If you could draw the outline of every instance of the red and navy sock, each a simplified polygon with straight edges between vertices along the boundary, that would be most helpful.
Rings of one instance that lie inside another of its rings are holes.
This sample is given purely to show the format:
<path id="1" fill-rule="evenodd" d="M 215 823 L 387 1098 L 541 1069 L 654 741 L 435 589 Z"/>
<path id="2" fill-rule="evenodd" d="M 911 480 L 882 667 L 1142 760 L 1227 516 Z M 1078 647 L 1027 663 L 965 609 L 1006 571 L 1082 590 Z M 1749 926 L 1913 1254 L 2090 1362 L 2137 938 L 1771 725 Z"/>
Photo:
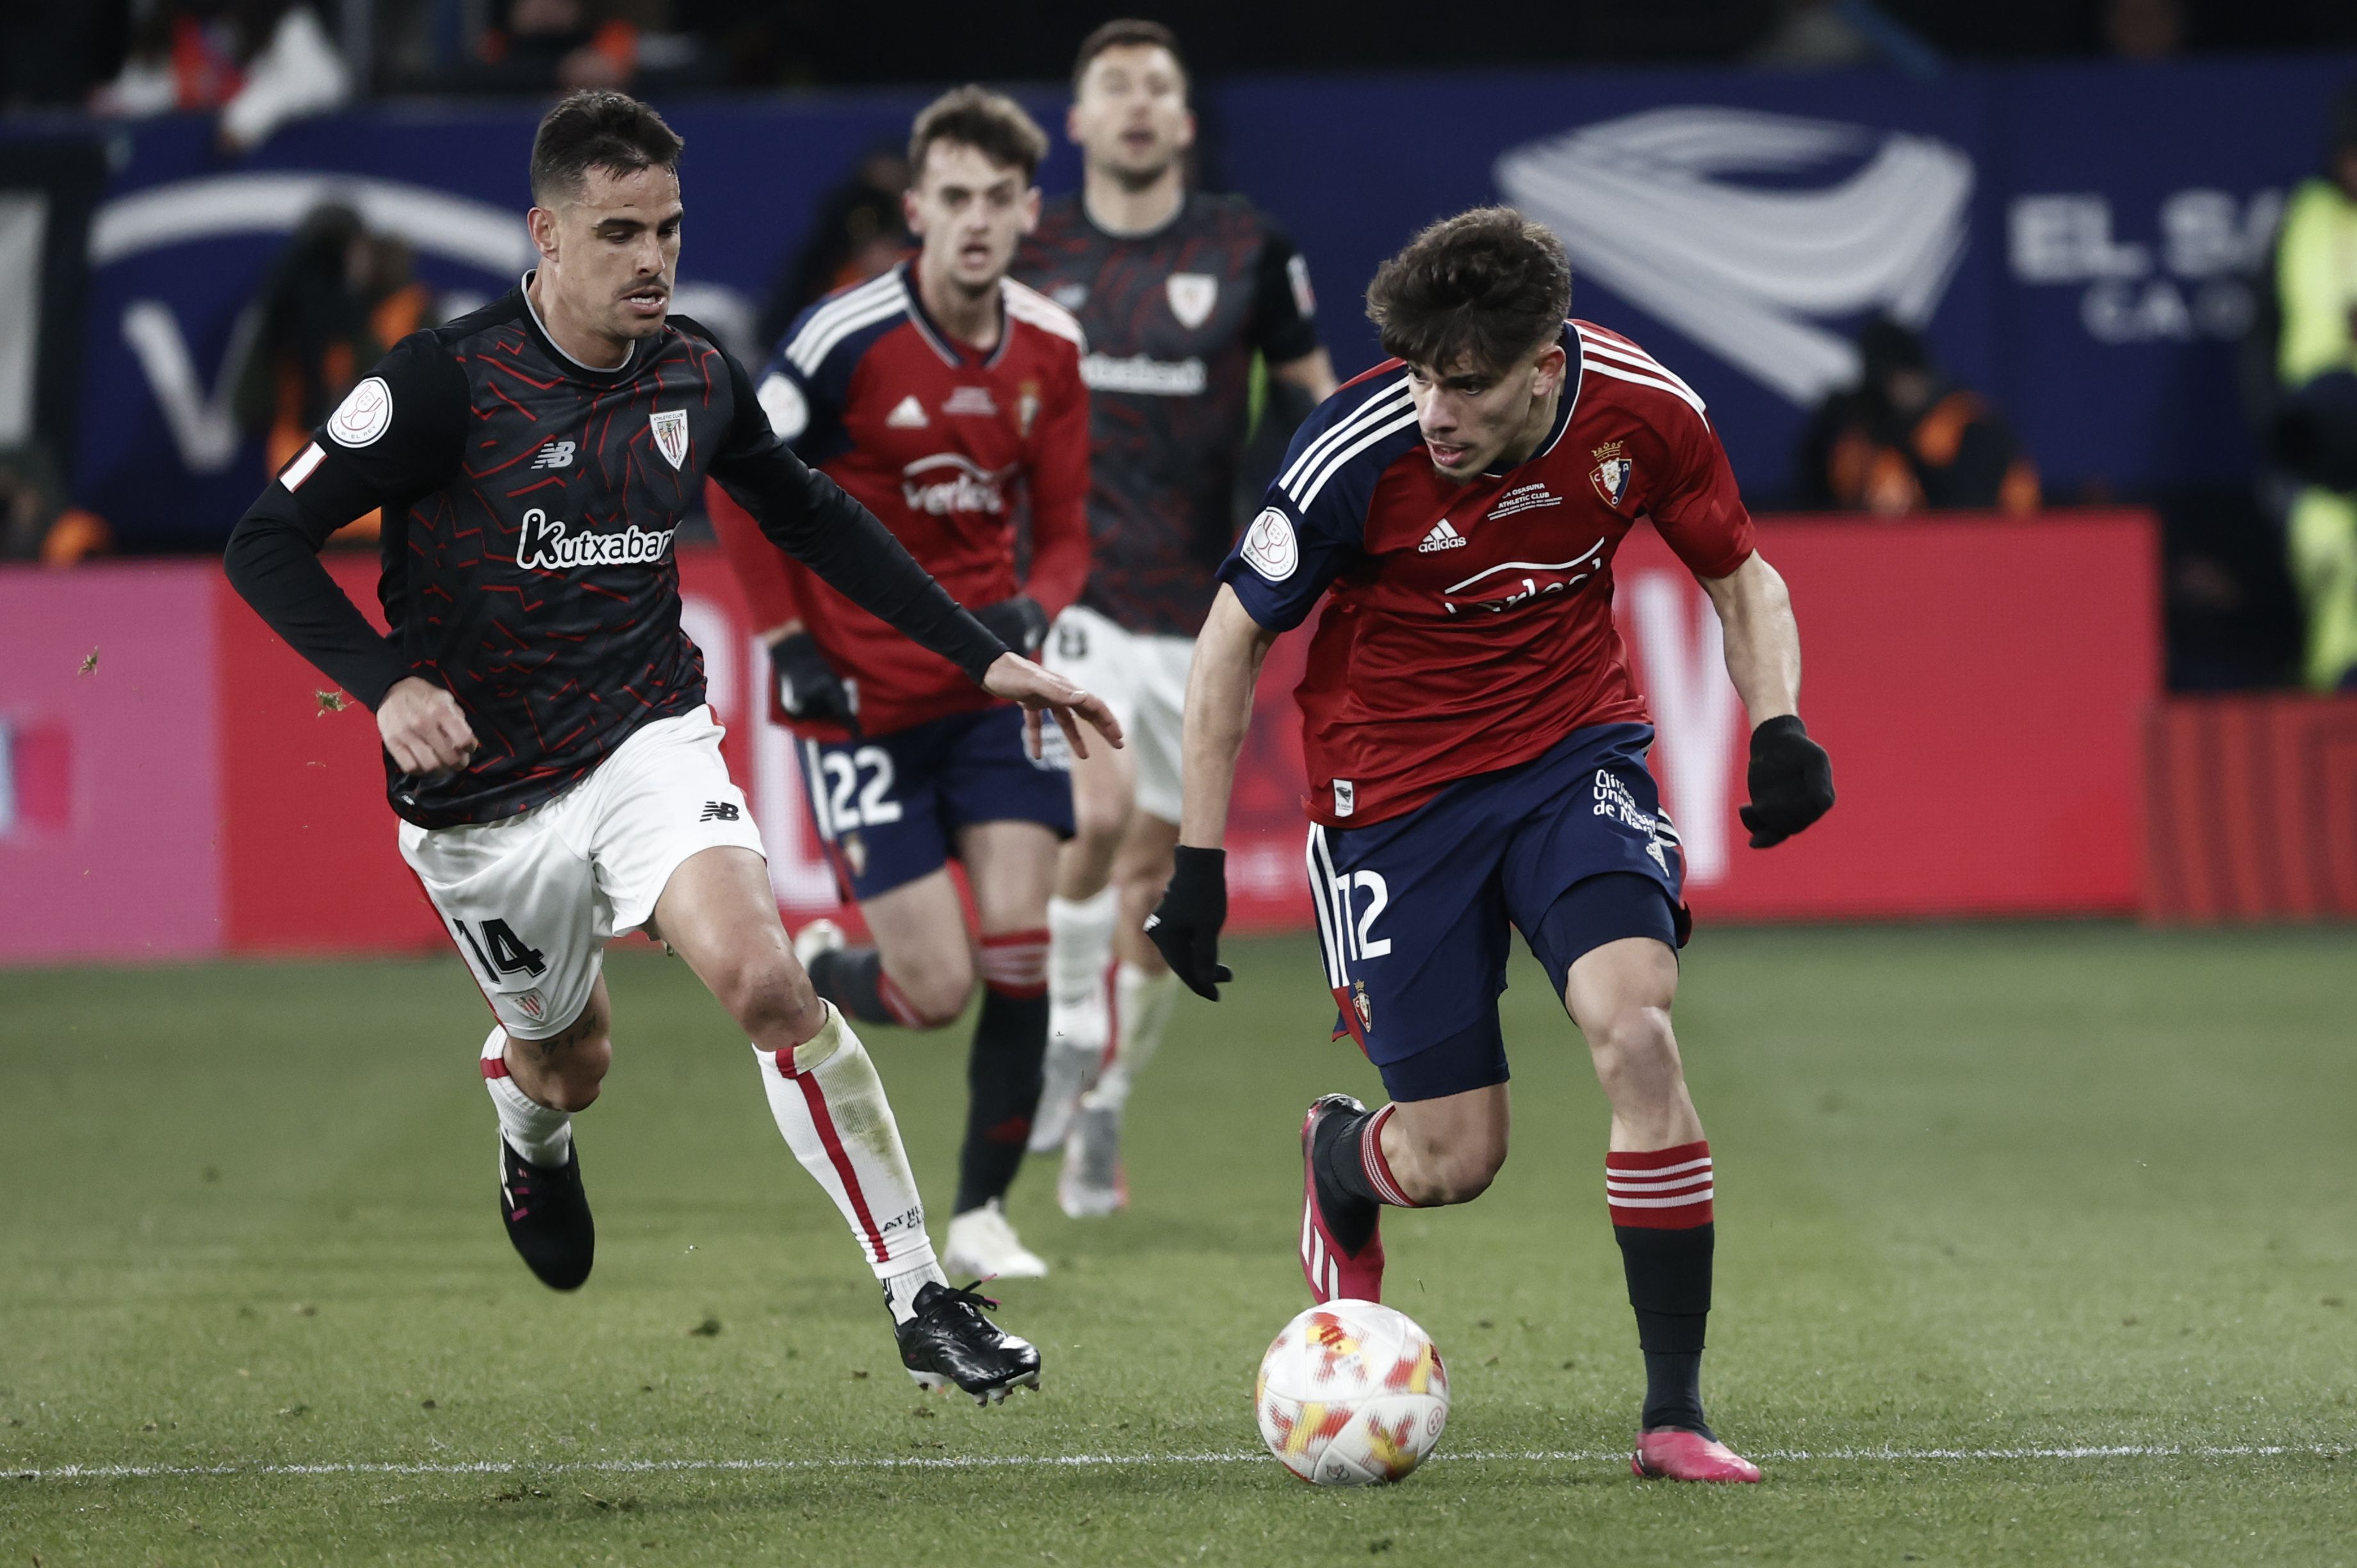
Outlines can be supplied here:
<path id="1" fill-rule="evenodd" d="M 923 1027 L 927 1022 L 883 971 L 880 955 L 875 948 L 837 948 L 814 953 L 807 970 L 817 993 L 856 1021 Z"/>
<path id="2" fill-rule="evenodd" d="M 1042 1064 L 1047 1046 L 1049 1006 L 1047 984 L 1049 931 L 1040 929 L 983 936 L 981 942 L 981 967 L 985 991 L 969 1057 L 969 1112 L 953 1213 L 964 1213 L 1005 1196 L 1023 1161 L 1042 1087 Z"/>
<path id="3" fill-rule="evenodd" d="M 1714 1237 L 1712 1163 L 1706 1140 L 1640 1153 L 1613 1152 L 1607 1155 L 1608 1200 L 1645 1360 L 1648 1388 L 1641 1423 L 1644 1429 L 1678 1428 L 1707 1434 L 1699 1388 L 1699 1371 L 1711 1299 Z"/>
<path id="4" fill-rule="evenodd" d="M 1381 1133 L 1396 1109 L 1392 1103 L 1369 1112 L 1329 1111 L 1319 1118 L 1313 1138 L 1310 1163 L 1319 1187 L 1320 1207 L 1335 1244 L 1352 1254 L 1359 1251 L 1375 1230 L 1381 1206 L 1416 1208 L 1397 1184 L 1381 1150 Z"/>

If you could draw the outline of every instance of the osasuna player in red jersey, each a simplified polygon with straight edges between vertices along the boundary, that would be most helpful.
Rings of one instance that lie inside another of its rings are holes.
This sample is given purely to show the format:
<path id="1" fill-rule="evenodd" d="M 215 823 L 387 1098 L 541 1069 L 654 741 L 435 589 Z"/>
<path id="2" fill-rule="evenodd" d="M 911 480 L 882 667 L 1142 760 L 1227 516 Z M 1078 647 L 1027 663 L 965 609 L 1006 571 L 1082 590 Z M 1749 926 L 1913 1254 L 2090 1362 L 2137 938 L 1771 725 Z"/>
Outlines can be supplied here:
<path id="1" fill-rule="evenodd" d="M 1268 645 L 1330 594 L 1298 691 L 1309 780 L 1308 866 L 1339 1022 L 1381 1070 L 1391 1101 L 1372 1112 L 1343 1094 L 1320 1098 L 1303 1122 L 1302 1263 L 1315 1298 L 1381 1297 L 1380 1208 L 1465 1203 L 1483 1192 L 1507 1154 L 1508 1071 L 1497 1007 L 1512 927 L 1522 932 L 1587 1042 L 1612 1112 L 1605 1185 L 1648 1373 L 1634 1466 L 1641 1476 L 1748 1482 L 1760 1473 L 1710 1434 L 1698 1391 L 1714 1236 L 1712 1157 L 1684 1082 L 1669 1017 L 1688 922 L 1681 901 L 1682 852 L 1644 763 L 1652 734 L 1610 616 L 1612 554 L 1631 526 L 1648 521 L 1705 586 L 1724 626 L 1727 667 L 1753 722 L 1746 823 L 1760 848 L 1803 830 L 1832 806 L 1830 764 L 1798 719 L 1799 639 L 1782 581 L 1756 551 L 1751 524 L 1701 400 L 1628 338 L 1567 317 L 1572 281 L 1562 244 L 1511 209 L 1484 209 L 1434 225 L 1379 271 L 1367 299 L 1392 360 L 1347 385 L 1303 426 L 1263 510 L 1222 569 L 1224 586 L 1200 640 L 1187 703 L 1185 813 L 1177 872 L 1150 928 L 1176 970 L 1206 996 L 1227 976 L 1215 953 L 1225 906 L 1221 839 L 1254 676 Z"/>
<path id="2" fill-rule="evenodd" d="M 1083 153 L 1082 191 L 1049 203 L 1017 261 L 1017 274 L 1076 313 L 1088 333 L 1093 451 L 1089 510 L 1093 551 L 1088 588 L 1059 620 L 1041 654 L 1049 665 L 1104 697 L 1124 720 L 1126 749 L 1099 748 L 1073 768 L 1077 833 L 1061 855 L 1050 921 L 1050 1047 L 1033 1150 L 1064 1150 L 1059 1202 L 1073 1217 L 1110 1214 L 1127 1201 L 1118 1136 L 1130 1085 L 1159 1045 L 1178 987 L 1141 928 L 1169 875 L 1180 812 L 1179 730 L 1192 641 L 1217 589 L 1216 571 L 1235 538 L 1238 469 L 1250 428 L 1256 360 L 1265 371 L 1265 417 L 1296 420 L 1335 390 L 1330 362 L 1317 336 L 1306 263 L 1284 234 L 1244 199 L 1189 190 L 1185 175 L 1196 131 L 1177 38 L 1157 22 L 1116 19 L 1095 29 L 1079 48 L 1067 131 Z M 1110 1017 L 1104 972 L 1117 959 Z"/>
<path id="3" fill-rule="evenodd" d="M 848 1024 L 816 995 L 782 930 L 745 799 L 726 775 L 698 650 L 683 632 L 673 536 L 709 474 L 749 507 L 775 543 L 991 693 L 1119 731 L 1101 704 L 1017 656 L 952 601 L 868 513 L 778 441 L 748 379 L 695 322 L 670 316 L 683 211 L 676 169 L 682 142 L 650 108 L 616 92 L 584 91 L 566 97 L 543 120 L 532 153 L 533 271 L 503 300 L 400 343 L 348 397 L 241 520 L 227 552 L 231 581 L 287 642 L 376 713 L 402 852 L 474 972 L 497 1020 L 479 1056 L 500 1129 L 500 1212 L 512 1243 L 544 1283 L 569 1291 L 587 1281 L 595 1250 L 573 1120 L 597 1098 L 613 1053 L 601 950 L 612 934 L 641 929 L 683 956 L 750 1038 L 768 1104 L 791 1149 L 837 1205 L 881 1283 L 911 1377 L 993 1401 L 1039 1379 L 1039 1353 L 981 1316 L 982 1297 L 948 1287 L 927 1238 L 922 1207 L 877 1073 Z M 378 636 L 316 560 L 336 529 L 377 507 L 383 516 L 381 597 L 392 635 Z"/>
<path id="4" fill-rule="evenodd" d="M 807 792 L 821 836 L 877 945 L 853 950 L 830 921 L 805 929 L 798 943 L 820 993 L 855 1019 L 935 1028 L 962 1015 L 979 971 L 985 990 L 969 1065 L 970 1107 L 945 1256 L 952 1269 L 1012 1277 L 1046 1272 L 1007 1223 L 1001 1200 L 1019 1168 L 1039 1095 L 1048 1026 L 1046 910 L 1059 844 L 1073 829 L 1068 758 L 1026 754 L 1021 715 L 781 555 L 743 513 L 720 497 L 712 510 L 779 664 L 780 703 L 801 737 Z M 1047 139 L 1011 99 L 970 87 L 943 95 L 915 121 L 907 213 L 922 246 L 917 260 L 820 302 L 789 328 L 759 386 L 778 434 L 877 515 L 951 593 L 1008 641 L 1029 651 L 1087 575 L 1088 406 L 1080 370 L 1082 331 L 1068 312 L 1005 276 L 1017 241 L 1039 213 L 1033 177 Z M 947 860 L 963 864 L 980 926 L 978 962 Z M 1016 508 L 1028 499 L 1030 575 L 1016 575 Z"/>

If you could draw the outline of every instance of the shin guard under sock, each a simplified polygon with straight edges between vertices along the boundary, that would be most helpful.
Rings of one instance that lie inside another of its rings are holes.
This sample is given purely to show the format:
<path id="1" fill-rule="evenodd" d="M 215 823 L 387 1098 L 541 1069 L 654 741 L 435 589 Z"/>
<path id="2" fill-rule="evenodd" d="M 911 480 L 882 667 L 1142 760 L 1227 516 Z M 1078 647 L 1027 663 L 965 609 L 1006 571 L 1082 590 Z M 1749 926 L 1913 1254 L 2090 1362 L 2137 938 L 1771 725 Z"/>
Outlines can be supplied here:
<path id="1" fill-rule="evenodd" d="M 924 1211 L 888 1101 L 870 1058 L 841 1012 L 831 1009 L 828 1022 L 816 1036 L 789 1052 L 753 1047 L 774 1119 L 795 1157 L 826 1192 L 846 1221 L 877 1280 L 884 1283 L 897 1318 L 905 1315 L 906 1301 L 926 1279 L 942 1279 L 925 1228 Z"/>
<path id="2" fill-rule="evenodd" d="M 1699 1372 L 1711 1300 L 1714 1240 L 1712 1165 L 1706 1142 L 1697 1142 L 1663 1150 L 1608 1155 L 1608 1197 L 1647 1371 L 1647 1391 L 1641 1424 L 1646 1430 L 1672 1427 L 1708 1434 L 1699 1388 Z"/>

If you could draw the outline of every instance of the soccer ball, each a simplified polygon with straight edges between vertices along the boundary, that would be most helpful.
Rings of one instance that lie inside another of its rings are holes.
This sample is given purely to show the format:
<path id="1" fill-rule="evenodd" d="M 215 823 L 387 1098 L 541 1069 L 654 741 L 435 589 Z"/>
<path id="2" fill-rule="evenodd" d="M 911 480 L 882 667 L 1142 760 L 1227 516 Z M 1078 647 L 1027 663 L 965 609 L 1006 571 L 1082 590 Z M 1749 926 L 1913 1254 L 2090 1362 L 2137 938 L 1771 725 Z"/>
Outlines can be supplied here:
<path id="1" fill-rule="evenodd" d="M 1317 1485 L 1356 1486 L 1398 1481 L 1413 1471 L 1435 1448 L 1445 1427 L 1449 1403 L 1448 1377 L 1441 1358 L 1426 1331 L 1402 1313 L 1372 1302 L 1346 1299 L 1311 1307 L 1295 1317 L 1275 1338 L 1264 1357 L 1254 1389 L 1259 1430 L 1271 1453 L 1298 1478 Z"/>

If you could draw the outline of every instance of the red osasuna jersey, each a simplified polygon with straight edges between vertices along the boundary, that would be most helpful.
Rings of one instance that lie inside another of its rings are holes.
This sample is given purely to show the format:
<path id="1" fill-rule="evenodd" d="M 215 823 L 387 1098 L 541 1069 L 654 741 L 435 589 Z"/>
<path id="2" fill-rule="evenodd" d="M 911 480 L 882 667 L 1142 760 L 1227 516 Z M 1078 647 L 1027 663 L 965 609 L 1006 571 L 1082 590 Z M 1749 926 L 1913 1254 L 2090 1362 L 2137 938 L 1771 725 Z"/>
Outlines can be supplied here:
<path id="1" fill-rule="evenodd" d="M 1573 368 L 1552 430 L 1531 458 L 1469 483 L 1441 478 L 1422 446 L 1405 366 L 1393 360 L 1341 387 L 1297 431 L 1279 478 L 1221 572 L 1257 623 L 1276 631 L 1297 626 L 1325 592 L 1332 592 L 1298 688 L 1313 820 L 1341 828 L 1400 815 L 1458 779 L 1529 761 L 1579 727 L 1648 719 L 1611 615 L 1613 553 L 1631 526 L 1647 519 L 1697 578 L 1724 577 L 1751 555 L 1754 529 L 1700 398 L 1627 338 L 1575 320 L 1561 338 Z"/>
<path id="2" fill-rule="evenodd" d="M 1081 372 L 1082 332 L 1071 314 L 1020 284 L 1002 281 L 1003 329 L 987 354 L 953 341 L 926 316 L 908 263 L 868 282 L 839 291 L 810 308 L 791 327 L 758 382 L 758 396 L 772 425 L 799 456 L 869 509 L 960 604 L 974 610 L 1026 592 L 1052 618 L 1078 596 L 1088 571 L 1089 409 Z M 832 667 L 851 685 L 864 735 L 884 734 L 996 702 L 952 666 L 858 607 L 770 544 L 746 513 L 715 486 L 707 500 L 759 627 L 802 621 Z M 1017 578 L 1017 510 L 1028 510 L 1031 561 L 1028 583 Z M 843 738 L 837 725 L 795 722 L 797 730 L 821 739 Z"/>

